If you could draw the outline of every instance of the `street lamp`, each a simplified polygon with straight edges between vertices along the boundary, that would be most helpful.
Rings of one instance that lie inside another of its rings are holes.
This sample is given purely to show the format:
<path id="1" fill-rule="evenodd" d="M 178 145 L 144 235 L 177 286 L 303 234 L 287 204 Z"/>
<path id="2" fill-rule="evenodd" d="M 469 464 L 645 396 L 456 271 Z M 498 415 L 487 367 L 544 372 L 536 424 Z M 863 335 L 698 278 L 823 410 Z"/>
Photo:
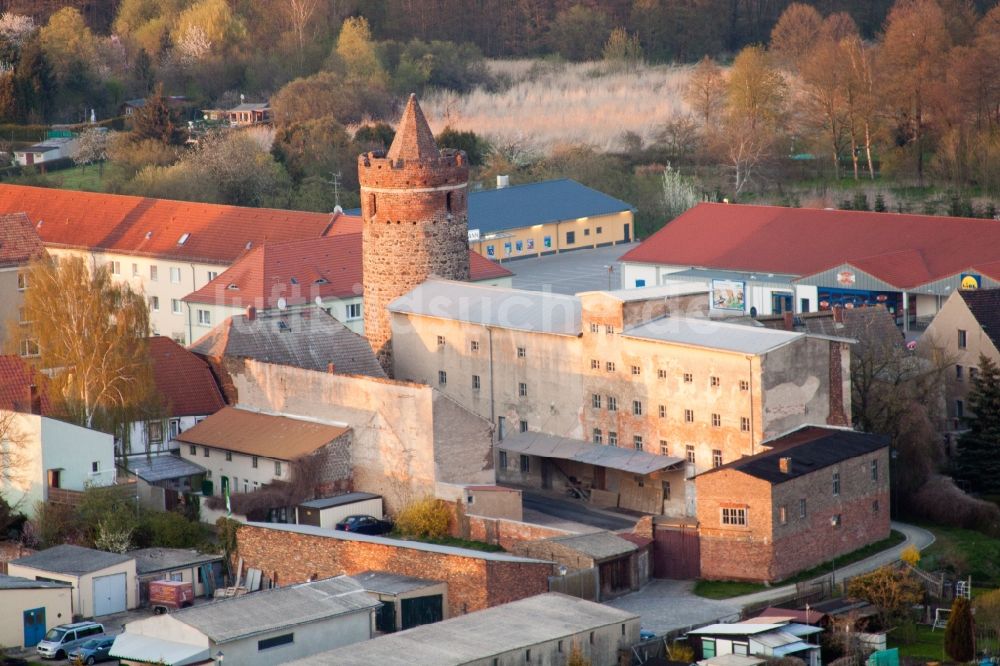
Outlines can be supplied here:
<path id="1" fill-rule="evenodd" d="M 611 291 L 612 289 L 612 280 L 614 269 L 614 264 L 603 265 L 608 272 L 608 290 Z"/>
<path id="2" fill-rule="evenodd" d="M 224 653 L 220 650 L 216 653 L 215 657 L 216 661 L 221 665 L 224 661 Z"/>

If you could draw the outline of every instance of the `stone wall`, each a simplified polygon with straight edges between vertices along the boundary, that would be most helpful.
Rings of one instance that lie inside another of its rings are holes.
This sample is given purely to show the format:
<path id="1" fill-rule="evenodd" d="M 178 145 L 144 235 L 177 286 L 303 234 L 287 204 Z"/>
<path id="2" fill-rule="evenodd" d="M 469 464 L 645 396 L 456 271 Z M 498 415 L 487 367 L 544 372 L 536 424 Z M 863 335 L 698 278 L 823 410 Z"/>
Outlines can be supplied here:
<path id="1" fill-rule="evenodd" d="M 458 518 L 454 524 L 455 536 L 462 538 L 484 542 L 500 546 L 506 550 L 513 550 L 519 542 L 533 541 L 556 536 L 565 536 L 571 534 L 569 531 L 518 521 L 467 514 Z"/>
<path id="2" fill-rule="evenodd" d="M 398 546 L 307 534 L 244 524 L 237 532 L 238 556 L 243 558 L 245 566 L 259 569 L 279 586 L 342 574 L 352 575 L 369 570 L 383 571 L 448 583 L 448 612 L 451 617 L 542 593 L 548 591 L 548 578 L 553 572 L 551 563 L 523 561 L 495 561 L 477 557 L 474 551 L 464 551 L 469 555 L 431 552 L 407 547 L 402 540 Z"/>

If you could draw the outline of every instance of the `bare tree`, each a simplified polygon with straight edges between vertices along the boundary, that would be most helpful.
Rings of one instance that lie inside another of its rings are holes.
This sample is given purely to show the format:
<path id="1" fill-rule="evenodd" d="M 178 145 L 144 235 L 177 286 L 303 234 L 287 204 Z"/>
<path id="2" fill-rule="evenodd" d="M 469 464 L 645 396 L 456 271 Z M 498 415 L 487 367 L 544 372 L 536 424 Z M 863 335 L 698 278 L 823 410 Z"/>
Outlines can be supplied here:
<path id="1" fill-rule="evenodd" d="M 20 425 L 18 412 L 3 410 L 0 414 L 0 486 L 11 484 L 18 484 L 23 478 L 24 467 L 27 462 L 27 454 L 26 450 L 27 442 L 26 437 Z"/>
<path id="2" fill-rule="evenodd" d="M 710 57 L 706 56 L 693 68 L 685 93 L 684 98 L 701 121 L 706 131 L 710 130 L 725 103 L 726 93 L 726 85 L 725 76 L 720 66 Z"/>
<path id="3" fill-rule="evenodd" d="M 319 0 L 285 0 L 280 6 L 281 11 L 294 35 L 297 43 L 300 65 L 302 65 L 307 36 L 307 30 L 316 11 L 319 6 Z"/>

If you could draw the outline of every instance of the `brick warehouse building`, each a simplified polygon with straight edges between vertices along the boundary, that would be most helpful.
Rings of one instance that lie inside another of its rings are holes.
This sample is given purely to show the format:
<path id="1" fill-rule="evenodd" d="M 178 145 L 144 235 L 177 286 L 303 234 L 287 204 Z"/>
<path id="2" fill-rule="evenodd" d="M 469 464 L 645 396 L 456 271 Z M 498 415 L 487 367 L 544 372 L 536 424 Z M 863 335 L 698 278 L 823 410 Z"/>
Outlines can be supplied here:
<path id="1" fill-rule="evenodd" d="M 739 460 L 696 477 L 702 578 L 777 581 L 890 536 L 888 453 L 888 440 L 884 437 L 835 428 L 805 427 L 767 443 L 770 451 Z"/>
<path id="2" fill-rule="evenodd" d="M 548 576 L 554 575 L 553 563 L 504 553 L 493 553 L 323 529 L 310 526 L 263 523 L 249 523 L 240 527 L 237 533 L 238 553 L 248 567 L 258 568 L 278 586 L 343 574 L 352 575 L 371 570 L 386 572 L 447 583 L 448 616 L 452 617 L 548 592 Z"/>

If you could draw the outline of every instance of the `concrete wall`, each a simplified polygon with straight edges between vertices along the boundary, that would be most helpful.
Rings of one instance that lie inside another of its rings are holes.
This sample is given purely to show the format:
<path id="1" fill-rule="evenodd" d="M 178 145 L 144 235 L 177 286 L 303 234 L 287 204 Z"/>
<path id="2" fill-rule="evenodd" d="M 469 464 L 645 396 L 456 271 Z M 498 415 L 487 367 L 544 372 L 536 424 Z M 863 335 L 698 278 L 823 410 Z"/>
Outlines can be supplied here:
<path id="1" fill-rule="evenodd" d="M 482 659 L 468 662 L 469 666 L 522 666 L 527 663 L 554 666 L 564 664 L 574 646 L 579 646 L 583 656 L 593 666 L 617 666 L 621 663 L 619 659 L 619 651 L 627 650 L 639 641 L 640 620 L 636 618 L 582 632 L 531 646 L 529 662 L 525 649 L 511 650 Z"/>
<path id="2" fill-rule="evenodd" d="M 436 496 L 441 499 L 462 504 L 462 511 L 471 513 L 484 517 L 499 518 L 507 520 L 518 521 L 522 520 L 523 516 L 522 493 L 517 489 L 498 486 L 471 486 L 439 483 L 437 489 Z"/>
<path id="3" fill-rule="evenodd" d="M 0 645 L 8 647 L 24 647 L 24 611 L 39 608 L 45 608 L 46 631 L 57 625 L 72 621 L 71 592 L 70 588 L 40 588 L 36 589 L 8 589 L 0 590 Z"/>
<path id="4" fill-rule="evenodd" d="M 364 610 L 349 614 L 254 635 L 249 638 L 211 645 L 211 655 L 222 649 L 227 661 L 248 666 L 271 666 L 362 641 L 371 639 L 373 635 L 373 611 Z M 262 650 L 258 650 L 258 642 L 265 639 L 290 634 L 294 634 L 292 643 Z"/>
<path id="5" fill-rule="evenodd" d="M 20 576 L 32 579 L 46 579 L 66 582 L 72 584 L 72 615 L 81 615 L 87 618 L 93 617 L 94 608 L 93 599 L 93 582 L 95 578 L 122 573 L 126 573 L 126 601 L 128 609 L 135 609 L 138 605 L 135 559 L 79 576 L 50 572 L 14 563 L 8 564 L 8 574 L 14 576 Z"/>

